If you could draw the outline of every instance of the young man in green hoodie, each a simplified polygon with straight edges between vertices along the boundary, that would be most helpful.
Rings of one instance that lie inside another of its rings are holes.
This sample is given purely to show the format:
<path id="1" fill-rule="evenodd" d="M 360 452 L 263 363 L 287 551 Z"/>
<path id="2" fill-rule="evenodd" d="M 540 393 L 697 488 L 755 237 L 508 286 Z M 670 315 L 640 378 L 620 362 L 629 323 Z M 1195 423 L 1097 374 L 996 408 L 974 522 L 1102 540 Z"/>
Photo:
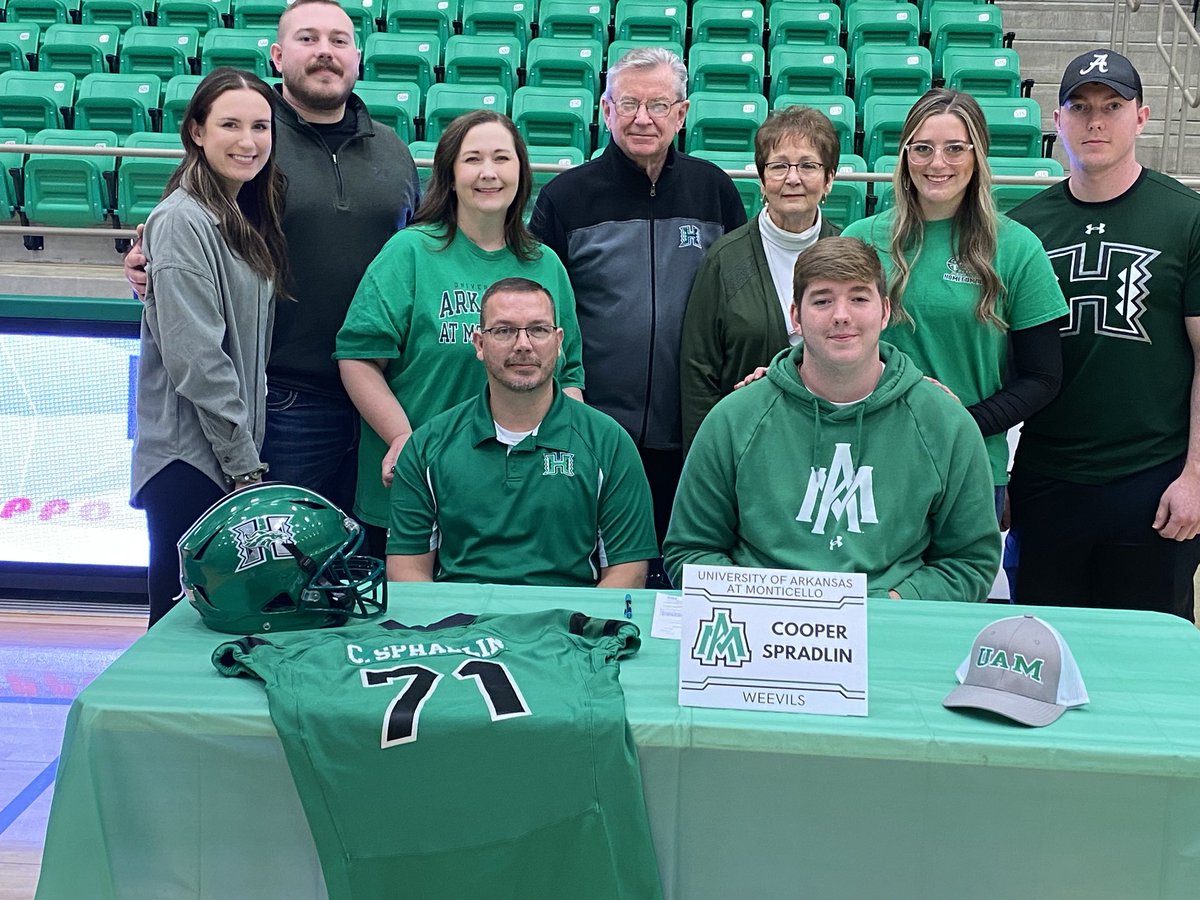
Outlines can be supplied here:
<path id="1" fill-rule="evenodd" d="M 1000 544 L 986 450 L 972 418 L 951 394 L 925 377 L 902 352 L 879 340 L 891 312 L 878 255 L 857 239 L 835 237 L 822 240 L 799 257 L 795 270 L 792 318 L 804 342 L 777 355 L 763 378 L 721 400 L 704 422 L 687 457 L 664 548 L 668 572 L 678 586 L 685 563 L 866 573 L 871 596 L 983 602 L 999 568 Z"/>

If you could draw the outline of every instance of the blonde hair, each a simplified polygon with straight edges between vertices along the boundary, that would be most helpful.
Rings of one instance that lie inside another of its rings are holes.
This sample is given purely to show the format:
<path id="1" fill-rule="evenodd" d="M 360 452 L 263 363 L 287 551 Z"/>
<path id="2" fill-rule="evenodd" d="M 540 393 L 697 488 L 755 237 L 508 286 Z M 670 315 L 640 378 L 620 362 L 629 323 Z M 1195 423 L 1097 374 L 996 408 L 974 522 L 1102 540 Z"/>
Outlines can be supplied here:
<path id="1" fill-rule="evenodd" d="M 914 264 L 922 251 L 925 221 L 920 205 L 918 192 L 908 170 L 908 158 L 903 148 L 931 116 L 953 114 L 964 123 L 970 143 L 974 144 L 974 172 L 952 222 L 952 246 L 959 265 L 980 280 L 980 294 L 975 317 L 983 324 L 991 324 L 1004 331 L 1008 324 L 996 313 L 996 306 L 1006 289 L 994 267 L 999 223 L 991 193 L 991 174 L 987 159 L 989 136 L 984 116 L 977 102 L 969 94 L 937 87 L 927 92 L 910 109 L 900 136 L 901 157 L 892 176 L 896 209 L 890 244 L 890 254 L 896 273 L 890 288 L 893 322 L 913 323 L 904 305 L 904 294 L 912 268 L 905 255 L 912 250 Z"/>

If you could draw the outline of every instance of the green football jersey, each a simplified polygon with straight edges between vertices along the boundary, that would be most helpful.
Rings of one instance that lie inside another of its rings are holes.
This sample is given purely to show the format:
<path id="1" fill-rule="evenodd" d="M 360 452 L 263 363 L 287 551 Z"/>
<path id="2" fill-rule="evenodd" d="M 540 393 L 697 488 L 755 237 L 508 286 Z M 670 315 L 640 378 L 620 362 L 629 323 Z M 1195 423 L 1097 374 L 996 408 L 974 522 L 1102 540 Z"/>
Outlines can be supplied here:
<path id="1" fill-rule="evenodd" d="M 409 627 L 390 622 L 244 638 L 217 647 L 212 662 L 223 675 L 261 678 L 315 842 L 331 900 L 392 897 L 437 898 L 656 898 L 661 890 L 644 804 L 638 758 L 625 718 L 618 660 L 636 653 L 641 641 L 635 624 L 560 610 L 520 614 L 456 615 L 429 626 Z"/>
<path id="2" fill-rule="evenodd" d="M 1179 457 L 1187 450 L 1189 407 L 1194 361 L 1183 320 L 1200 314 L 1200 196 L 1169 177 L 1145 168 L 1136 183 L 1122 195 L 1107 202 L 1087 203 L 1073 198 L 1064 182 L 1049 188 L 1008 213 L 1038 236 L 1050 258 L 1069 307 L 1069 319 L 1062 329 L 1063 377 L 1060 394 L 1023 426 L 1016 464 L 1042 475 L 1084 484 L 1105 483 Z"/>

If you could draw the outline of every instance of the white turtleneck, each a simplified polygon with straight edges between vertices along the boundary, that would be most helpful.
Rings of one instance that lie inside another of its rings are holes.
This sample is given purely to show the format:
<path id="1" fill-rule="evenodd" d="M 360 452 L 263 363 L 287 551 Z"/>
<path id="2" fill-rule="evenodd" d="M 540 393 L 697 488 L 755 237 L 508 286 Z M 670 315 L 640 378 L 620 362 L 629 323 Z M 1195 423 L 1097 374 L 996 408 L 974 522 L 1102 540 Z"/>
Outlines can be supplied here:
<path id="1" fill-rule="evenodd" d="M 799 343 L 801 337 L 792 330 L 791 315 L 793 275 L 795 263 L 800 253 L 810 247 L 817 241 L 822 225 L 821 211 L 818 207 L 814 224 L 808 229 L 799 233 L 786 231 L 776 225 L 765 207 L 758 216 L 764 251 L 781 306 L 785 327 L 792 345 Z"/>

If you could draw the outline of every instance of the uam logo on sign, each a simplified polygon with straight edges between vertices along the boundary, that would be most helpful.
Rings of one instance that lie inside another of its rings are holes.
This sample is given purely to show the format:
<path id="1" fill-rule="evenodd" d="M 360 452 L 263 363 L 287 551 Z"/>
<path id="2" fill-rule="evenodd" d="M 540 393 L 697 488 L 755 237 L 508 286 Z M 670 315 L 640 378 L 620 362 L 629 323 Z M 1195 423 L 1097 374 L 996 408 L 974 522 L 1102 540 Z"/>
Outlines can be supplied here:
<path id="1" fill-rule="evenodd" d="M 862 716 L 867 714 L 866 576 L 859 573 L 836 573 L 689 565 L 685 566 L 680 651 L 679 703 L 684 706 L 762 710 Z"/>

